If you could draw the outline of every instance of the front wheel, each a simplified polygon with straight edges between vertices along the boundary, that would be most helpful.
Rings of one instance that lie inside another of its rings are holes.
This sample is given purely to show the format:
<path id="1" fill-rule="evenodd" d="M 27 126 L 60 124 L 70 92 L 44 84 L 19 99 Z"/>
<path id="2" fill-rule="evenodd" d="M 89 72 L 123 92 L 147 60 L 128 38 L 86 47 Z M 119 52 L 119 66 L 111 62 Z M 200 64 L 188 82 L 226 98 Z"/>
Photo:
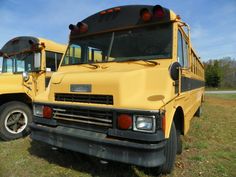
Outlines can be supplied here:
<path id="1" fill-rule="evenodd" d="M 164 153 L 165 155 L 166 161 L 161 167 L 162 170 L 161 170 L 163 174 L 166 174 L 171 173 L 172 170 L 174 165 L 176 155 L 177 151 L 177 143 L 176 130 L 175 125 L 176 124 L 172 123 L 170 134 L 170 135 L 167 141 L 164 149 Z"/>
<path id="2" fill-rule="evenodd" d="M 31 121 L 32 123 L 32 112 L 28 105 L 25 104 L 21 102 L 15 101 L 10 102 L 6 103 L 0 107 L 0 137 L 4 140 L 11 140 L 20 138 L 29 134 L 30 131 L 28 125 Z"/>

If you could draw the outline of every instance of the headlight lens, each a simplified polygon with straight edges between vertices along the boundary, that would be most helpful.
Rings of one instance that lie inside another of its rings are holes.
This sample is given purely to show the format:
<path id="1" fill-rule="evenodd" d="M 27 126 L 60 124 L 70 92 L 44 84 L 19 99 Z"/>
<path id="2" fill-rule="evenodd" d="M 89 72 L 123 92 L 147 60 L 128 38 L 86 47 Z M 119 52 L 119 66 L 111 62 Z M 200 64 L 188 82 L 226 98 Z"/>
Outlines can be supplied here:
<path id="1" fill-rule="evenodd" d="M 134 129 L 135 131 L 150 132 L 152 133 L 155 132 L 156 126 L 155 120 L 155 116 L 151 116 L 139 115 L 135 115 L 134 118 Z"/>
<path id="2" fill-rule="evenodd" d="M 34 105 L 33 107 L 33 111 L 34 115 L 39 117 L 43 117 L 43 107 L 45 106 L 41 105 Z"/>

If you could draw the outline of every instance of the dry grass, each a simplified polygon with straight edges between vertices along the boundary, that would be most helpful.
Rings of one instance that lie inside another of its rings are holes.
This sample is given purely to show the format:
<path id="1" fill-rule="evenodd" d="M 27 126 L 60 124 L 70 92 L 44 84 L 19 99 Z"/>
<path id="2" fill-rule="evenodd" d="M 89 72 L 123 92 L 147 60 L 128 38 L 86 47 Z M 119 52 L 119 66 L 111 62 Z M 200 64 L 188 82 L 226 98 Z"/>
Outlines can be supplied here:
<path id="1" fill-rule="evenodd" d="M 194 118 L 191 124 L 191 129 L 187 136 L 184 137 L 184 150 L 182 155 L 177 156 L 175 168 L 172 174 L 166 177 L 175 177 L 179 176 L 188 177 L 197 177 L 201 176 L 206 177 L 232 177 L 236 176 L 236 141 L 235 137 L 236 133 L 236 95 L 229 96 L 229 95 L 219 96 L 211 95 L 206 97 L 206 101 L 204 104 L 203 118 Z M 132 166 L 116 163 L 111 163 L 105 166 L 100 164 L 98 159 L 78 154 L 68 151 L 53 151 L 51 148 L 44 144 L 33 142 L 27 137 L 27 138 L 9 142 L 0 141 L 0 177 L 56 177 L 110 177 L 108 176 L 117 177 L 150 177 L 152 175 L 142 169 Z"/>

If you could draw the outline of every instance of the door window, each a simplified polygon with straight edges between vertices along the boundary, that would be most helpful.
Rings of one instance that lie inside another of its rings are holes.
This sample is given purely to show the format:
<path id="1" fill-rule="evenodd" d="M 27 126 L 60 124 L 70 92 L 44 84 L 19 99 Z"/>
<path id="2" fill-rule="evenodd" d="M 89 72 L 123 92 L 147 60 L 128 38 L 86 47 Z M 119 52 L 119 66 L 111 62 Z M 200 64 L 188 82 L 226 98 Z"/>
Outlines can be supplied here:
<path id="1" fill-rule="evenodd" d="M 178 30 L 178 61 L 182 67 L 183 67 L 187 68 L 189 65 L 188 48 L 188 44 L 184 38 L 182 36 L 182 32 L 181 34 L 180 30 Z"/>
<path id="2" fill-rule="evenodd" d="M 62 55 L 63 54 L 54 52 L 48 51 L 46 51 L 46 71 L 48 71 L 52 72 L 57 71 L 58 68 L 62 57 Z"/>
<path id="3" fill-rule="evenodd" d="M 183 39 L 183 43 L 184 57 L 184 67 L 187 68 L 188 66 L 188 45 L 186 41 L 184 40 Z"/>
<path id="4" fill-rule="evenodd" d="M 182 35 L 180 31 L 178 31 L 178 52 L 177 50 L 178 54 L 178 61 L 183 68 L 184 65 L 184 61 L 183 48 L 183 44 Z"/>

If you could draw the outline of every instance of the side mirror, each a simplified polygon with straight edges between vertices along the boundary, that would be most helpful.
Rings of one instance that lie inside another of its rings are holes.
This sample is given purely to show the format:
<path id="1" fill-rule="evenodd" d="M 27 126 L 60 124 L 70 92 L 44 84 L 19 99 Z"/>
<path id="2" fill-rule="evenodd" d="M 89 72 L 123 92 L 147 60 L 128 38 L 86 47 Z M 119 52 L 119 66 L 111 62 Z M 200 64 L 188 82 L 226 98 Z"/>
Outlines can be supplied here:
<path id="1" fill-rule="evenodd" d="M 181 66 L 179 62 L 175 62 L 171 64 L 169 68 L 170 75 L 173 80 L 175 81 L 179 79 L 179 70 Z"/>
<path id="2" fill-rule="evenodd" d="M 23 72 L 22 75 L 23 81 L 26 82 L 28 81 L 30 77 L 28 72 Z"/>
<path id="3" fill-rule="evenodd" d="M 4 54 L 1 49 L 0 51 L 0 56 L 1 58 Z"/>

